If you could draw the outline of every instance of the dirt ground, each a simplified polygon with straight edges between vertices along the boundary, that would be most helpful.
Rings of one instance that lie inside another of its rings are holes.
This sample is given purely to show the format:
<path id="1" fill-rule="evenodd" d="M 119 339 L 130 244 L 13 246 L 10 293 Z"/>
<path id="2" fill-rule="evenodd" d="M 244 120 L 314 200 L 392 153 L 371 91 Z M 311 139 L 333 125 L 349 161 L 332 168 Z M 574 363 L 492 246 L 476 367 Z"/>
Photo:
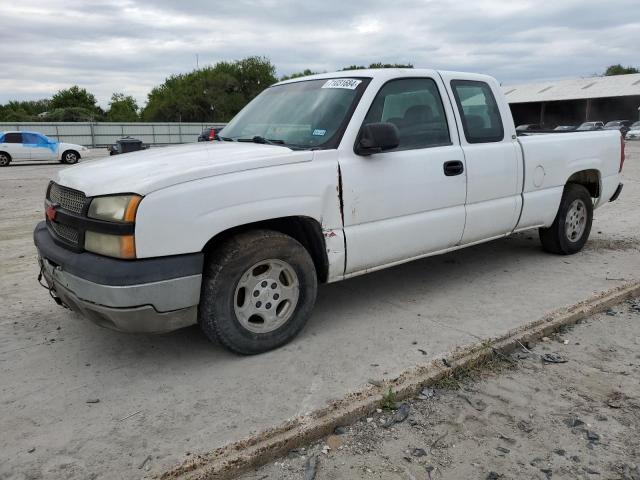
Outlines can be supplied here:
<path id="1" fill-rule="evenodd" d="M 54 304 L 36 281 L 38 270 L 32 236 L 34 225 L 43 218 L 43 201 L 47 182 L 63 165 L 26 163 L 0 169 L 0 423 L 0 479 L 87 479 L 138 478 L 144 475 L 159 474 L 195 454 L 203 454 L 312 412 L 367 386 L 368 380 L 386 381 L 420 365 L 428 365 L 454 348 L 494 337 L 611 288 L 640 279 L 640 141 L 627 146 L 628 156 L 623 174 L 624 190 L 619 200 L 596 210 L 591 237 L 583 251 L 568 258 L 543 253 L 534 230 L 448 254 L 429 258 L 321 287 L 314 313 L 305 329 L 291 344 L 260 356 L 238 357 L 208 342 L 196 326 L 163 335 L 131 335 L 105 330 Z"/>
<path id="2" fill-rule="evenodd" d="M 457 377 L 442 381 L 432 389 L 426 389 L 421 397 L 405 402 L 409 409 L 408 418 L 397 423 L 400 410 L 383 410 L 350 426 L 343 427 L 325 440 L 292 452 L 287 456 L 244 476 L 242 480 L 287 479 L 312 479 L 315 464 L 316 480 L 353 479 L 399 479 L 412 480 L 431 479 L 607 479 L 640 480 L 640 299 L 635 299 L 592 317 L 528 349 L 524 348 L 506 357 L 497 357 L 478 370 L 468 371 Z M 546 363 L 546 354 L 560 355 L 554 359 L 567 363 Z"/>

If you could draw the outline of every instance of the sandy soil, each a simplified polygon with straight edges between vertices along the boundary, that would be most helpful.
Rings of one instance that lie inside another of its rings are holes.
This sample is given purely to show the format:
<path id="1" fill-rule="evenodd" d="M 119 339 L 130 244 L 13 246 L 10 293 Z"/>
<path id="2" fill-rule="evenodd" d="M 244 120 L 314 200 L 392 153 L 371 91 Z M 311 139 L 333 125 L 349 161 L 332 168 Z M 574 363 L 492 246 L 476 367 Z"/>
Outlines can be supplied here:
<path id="1" fill-rule="evenodd" d="M 165 471 L 191 455 L 202 454 L 296 418 L 367 387 L 368 378 L 383 382 L 420 365 L 427 365 L 453 348 L 496 336 L 617 285 L 640 280 L 640 142 L 627 146 L 628 156 L 623 174 L 625 188 L 620 200 L 597 210 L 589 243 L 581 253 L 564 259 L 542 252 L 535 230 L 441 256 L 433 257 L 334 284 L 322 286 L 313 316 L 299 338 L 281 349 L 254 357 L 238 357 L 208 342 L 196 326 L 160 336 L 123 334 L 104 330 L 55 305 L 36 280 L 38 270 L 32 236 L 34 225 L 43 218 L 43 199 L 48 180 L 63 165 L 26 163 L 0 169 L 0 412 L 0 479 L 94 479 L 133 478 Z"/>
<path id="2" fill-rule="evenodd" d="M 424 397 L 405 402 L 410 408 L 407 420 L 387 426 L 398 412 L 382 410 L 372 417 L 366 418 L 321 442 L 300 449 L 256 471 L 242 476 L 243 480 L 313 478 L 311 465 L 317 458 L 316 479 L 583 479 L 640 480 L 640 298 L 593 317 L 532 347 L 491 363 L 481 372 L 469 372 L 460 378 L 442 382 Z M 567 363 L 544 363 L 544 354 L 558 354 Z"/>

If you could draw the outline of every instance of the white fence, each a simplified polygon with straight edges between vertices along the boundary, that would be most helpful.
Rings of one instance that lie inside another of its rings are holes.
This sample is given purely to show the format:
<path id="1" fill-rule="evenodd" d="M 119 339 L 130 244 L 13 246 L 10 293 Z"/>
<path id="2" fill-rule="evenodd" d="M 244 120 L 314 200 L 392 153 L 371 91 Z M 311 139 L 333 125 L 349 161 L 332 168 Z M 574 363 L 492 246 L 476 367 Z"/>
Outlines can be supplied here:
<path id="1" fill-rule="evenodd" d="M 129 136 L 136 138 L 149 145 L 163 145 L 196 142 L 199 135 L 205 127 L 223 127 L 225 123 L 145 123 L 141 122 L 131 123 L 83 122 L 21 122 L 17 123 L 5 122 L 0 122 L 0 132 L 13 130 L 28 131 L 37 131 L 53 139 L 63 142 L 73 143 L 90 147 L 102 147 L 112 144 L 120 137 Z"/>

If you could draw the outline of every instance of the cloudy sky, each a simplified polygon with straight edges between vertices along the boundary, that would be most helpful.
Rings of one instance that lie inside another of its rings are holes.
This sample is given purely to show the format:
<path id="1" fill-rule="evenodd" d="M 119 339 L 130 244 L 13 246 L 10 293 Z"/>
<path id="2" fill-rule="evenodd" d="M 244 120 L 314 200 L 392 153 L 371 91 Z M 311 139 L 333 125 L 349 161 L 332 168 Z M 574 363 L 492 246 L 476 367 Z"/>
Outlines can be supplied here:
<path id="1" fill-rule="evenodd" d="M 12 99 L 36 99 L 50 96 L 56 90 L 77 84 L 92 91 L 104 107 L 114 90 L 135 96 L 142 105 L 149 90 L 171 74 L 194 70 L 198 53 L 200 65 L 258 55 L 269 57 L 281 75 L 309 68 L 325 72 L 353 64 L 376 62 L 412 62 L 415 66 L 489 73 L 507 84 L 543 79 L 589 76 L 614 63 L 640 66 L 640 0 L 569 0 L 379 0 L 359 1 L 337 0 L 307 1 L 283 0 L 193 0 L 0 0 L 0 104 Z"/>

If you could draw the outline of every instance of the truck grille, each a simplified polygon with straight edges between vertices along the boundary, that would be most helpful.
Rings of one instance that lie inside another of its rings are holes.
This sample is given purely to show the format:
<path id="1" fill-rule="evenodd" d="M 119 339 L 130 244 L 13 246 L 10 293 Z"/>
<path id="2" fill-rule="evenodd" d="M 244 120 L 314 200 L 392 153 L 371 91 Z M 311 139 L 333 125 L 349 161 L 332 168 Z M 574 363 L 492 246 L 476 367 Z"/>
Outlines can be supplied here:
<path id="1" fill-rule="evenodd" d="M 67 225 L 54 222 L 48 222 L 48 223 L 57 236 L 62 239 L 68 243 L 78 247 L 79 241 L 79 232 L 74 228 Z"/>
<path id="2" fill-rule="evenodd" d="M 82 192 L 61 186 L 55 183 L 52 183 L 49 192 L 49 200 L 64 209 L 77 214 L 82 214 L 86 201 L 86 197 Z"/>

